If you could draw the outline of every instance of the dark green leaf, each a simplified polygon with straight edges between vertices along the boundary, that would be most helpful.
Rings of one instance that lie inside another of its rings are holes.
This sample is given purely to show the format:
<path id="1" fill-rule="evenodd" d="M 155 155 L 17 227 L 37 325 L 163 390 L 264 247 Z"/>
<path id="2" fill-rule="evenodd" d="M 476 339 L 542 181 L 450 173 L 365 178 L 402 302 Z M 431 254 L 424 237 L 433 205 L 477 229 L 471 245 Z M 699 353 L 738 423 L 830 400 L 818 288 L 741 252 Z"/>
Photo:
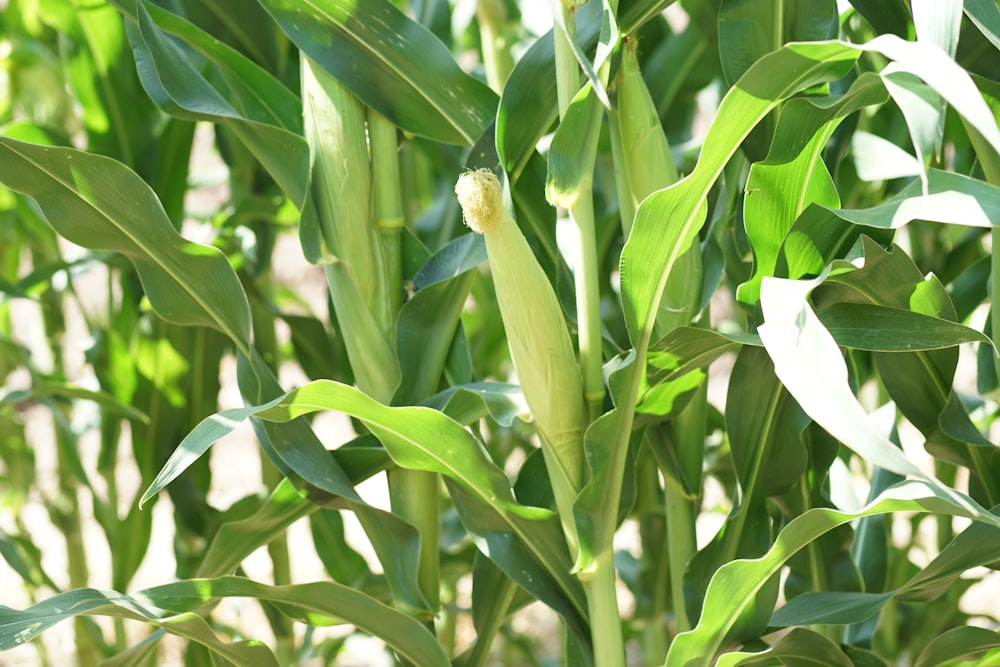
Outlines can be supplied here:
<path id="1" fill-rule="evenodd" d="M 368 106 L 372 107 L 407 132 L 445 142 L 471 145 L 489 124 L 496 109 L 497 97 L 486 85 L 464 73 L 443 44 L 426 28 L 409 18 L 387 0 L 370 0 L 360 3 L 350 0 L 259 0 L 296 46 L 338 79 Z"/>

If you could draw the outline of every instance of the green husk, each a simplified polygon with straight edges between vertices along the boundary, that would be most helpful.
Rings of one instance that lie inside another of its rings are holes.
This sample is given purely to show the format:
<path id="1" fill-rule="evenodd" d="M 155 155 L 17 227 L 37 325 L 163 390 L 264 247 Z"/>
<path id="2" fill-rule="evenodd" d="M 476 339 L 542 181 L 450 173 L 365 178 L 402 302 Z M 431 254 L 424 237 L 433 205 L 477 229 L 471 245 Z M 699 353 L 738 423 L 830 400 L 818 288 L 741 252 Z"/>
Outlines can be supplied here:
<path id="1" fill-rule="evenodd" d="M 554 291 L 516 223 L 503 206 L 499 180 L 490 170 L 463 173 L 455 188 L 467 225 L 484 236 L 499 305 L 515 370 L 541 439 L 543 451 L 564 530 L 574 549 L 576 544 L 576 532 L 572 508 L 583 479 L 583 456 L 582 439 L 585 422 L 582 379 L 565 320 Z"/>

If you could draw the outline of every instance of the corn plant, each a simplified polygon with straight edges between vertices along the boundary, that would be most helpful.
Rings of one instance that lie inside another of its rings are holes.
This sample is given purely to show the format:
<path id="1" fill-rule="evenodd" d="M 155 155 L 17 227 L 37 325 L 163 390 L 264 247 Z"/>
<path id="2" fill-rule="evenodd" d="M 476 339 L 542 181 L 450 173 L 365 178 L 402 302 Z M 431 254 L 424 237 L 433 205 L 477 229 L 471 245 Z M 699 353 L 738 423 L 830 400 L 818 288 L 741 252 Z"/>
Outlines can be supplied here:
<path id="1" fill-rule="evenodd" d="M 0 377 L 0 480 L 3 484 L 0 551 L 31 606 L 0 606 L 0 647 L 60 665 L 45 643 L 47 629 L 71 618 L 78 665 L 161 665 L 165 637 L 180 638 L 184 665 L 336 664 L 351 633 L 375 637 L 398 664 L 726 665 L 989 665 L 1000 660 L 997 613 L 968 607 L 968 589 L 991 584 L 1000 549 L 1000 459 L 996 445 L 1000 272 L 992 255 L 1000 209 L 1000 9 L 994 0 L 461 0 L 9 0 L 2 9 L 0 124 Z M 221 464 L 208 450 L 245 422 L 259 444 L 263 493 L 217 508 L 208 493 Z M 135 587 L 161 493 L 172 501 L 175 567 L 151 587 Z M 208 143 L 225 165 L 223 201 L 199 216 L 186 196 L 200 188 L 187 174 L 197 146 Z M 323 276 L 325 295 L 313 303 L 283 282 L 277 244 L 296 234 L 305 271 Z M 67 545 L 68 576 L 46 571 L 44 545 L 23 515 L 40 502 Z M 82 502 L 90 506 L 110 555 L 108 589 L 86 567 Z M 306 522 L 327 577 L 301 581 L 303 545 L 287 537 L 296 522 Z M 257 601 L 267 626 L 233 627 L 218 611 L 230 597 Z M 233 360 L 242 406 L 219 410 L 220 370 Z M 41 312 L 42 344 L 19 333 L 19 307 Z M 344 536 L 348 514 L 360 523 L 374 566 Z M 244 561 L 266 546 L 271 578 L 248 577 Z M 327 433 L 317 413 L 349 415 L 353 433 Z M 380 505 L 357 490 L 367 479 L 385 480 L 389 501 Z M 517 621 L 540 613 L 557 642 L 523 630 Z M 54 455 L 57 490 L 46 490 L 37 469 Z M 51 423 L 54 444 L 35 441 L 30 419 Z M 121 476 L 121 458 L 142 478 L 138 493 Z M 309 380 L 294 388 L 280 378 L 295 366 Z M 98 439 L 96 463 L 80 453 L 87 437 Z"/>

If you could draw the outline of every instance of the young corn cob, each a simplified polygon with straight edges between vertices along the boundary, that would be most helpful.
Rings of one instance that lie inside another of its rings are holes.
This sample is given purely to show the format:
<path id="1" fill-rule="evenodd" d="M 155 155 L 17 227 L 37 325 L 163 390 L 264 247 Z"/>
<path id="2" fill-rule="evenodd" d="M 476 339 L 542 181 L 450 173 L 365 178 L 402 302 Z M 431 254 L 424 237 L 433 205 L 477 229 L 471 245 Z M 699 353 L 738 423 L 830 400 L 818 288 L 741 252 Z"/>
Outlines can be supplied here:
<path id="1" fill-rule="evenodd" d="M 487 168 L 461 174 L 455 189 L 467 225 L 484 237 L 497 296 L 515 370 L 542 441 L 542 448 L 564 530 L 574 549 L 576 545 L 576 532 L 571 508 L 582 483 L 584 411 L 582 380 L 565 320 L 552 287 L 515 222 L 503 206 L 502 188 L 496 175 Z"/>
<path id="2" fill-rule="evenodd" d="M 619 192 L 623 229 L 627 235 L 630 230 L 635 212 L 641 202 L 654 191 L 667 187 L 678 180 L 678 173 L 671 154 L 669 145 L 641 72 L 637 56 L 637 40 L 632 38 L 625 41 L 617 86 L 617 98 L 612 123 L 612 138 L 619 143 L 616 153 Z M 678 326 L 689 324 L 699 310 L 702 270 L 699 248 L 695 245 L 681 256 L 672 271 L 662 297 L 657 317 L 657 329 L 662 335 Z"/>
<path id="3" fill-rule="evenodd" d="M 620 143 L 620 163 L 617 170 L 625 175 L 627 192 L 619 192 L 623 214 L 623 223 L 626 233 L 630 230 L 635 210 L 646 196 L 677 181 L 678 174 L 671 155 L 669 146 L 654 105 L 642 76 L 637 57 L 637 40 L 632 38 L 623 42 L 622 59 L 617 82 L 617 96 L 614 108 L 612 138 Z"/>

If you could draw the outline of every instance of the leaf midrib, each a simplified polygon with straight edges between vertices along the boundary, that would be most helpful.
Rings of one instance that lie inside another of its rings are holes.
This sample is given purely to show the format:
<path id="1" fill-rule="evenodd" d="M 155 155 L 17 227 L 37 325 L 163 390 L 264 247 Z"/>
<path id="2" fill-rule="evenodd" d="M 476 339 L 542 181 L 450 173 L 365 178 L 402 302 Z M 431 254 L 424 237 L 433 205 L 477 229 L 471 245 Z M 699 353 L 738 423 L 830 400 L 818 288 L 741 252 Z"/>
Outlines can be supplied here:
<path id="1" fill-rule="evenodd" d="M 393 72 L 413 90 L 427 103 L 470 145 L 474 143 L 476 138 L 470 136 L 438 105 L 433 97 L 424 93 L 423 88 L 419 86 L 401 69 L 396 67 L 393 60 L 384 56 L 380 50 L 373 48 L 348 29 L 345 21 L 340 20 L 324 8 L 319 6 L 312 0 L 302 0 L 303 4 L 313 9 L 339 27 L 344 34 L 355 44 L 367 52 Z M 411 44 L 410 40 L 406 40 L 406 44 Z M 388 27 L 389 23 L 384 23 Z"/>

